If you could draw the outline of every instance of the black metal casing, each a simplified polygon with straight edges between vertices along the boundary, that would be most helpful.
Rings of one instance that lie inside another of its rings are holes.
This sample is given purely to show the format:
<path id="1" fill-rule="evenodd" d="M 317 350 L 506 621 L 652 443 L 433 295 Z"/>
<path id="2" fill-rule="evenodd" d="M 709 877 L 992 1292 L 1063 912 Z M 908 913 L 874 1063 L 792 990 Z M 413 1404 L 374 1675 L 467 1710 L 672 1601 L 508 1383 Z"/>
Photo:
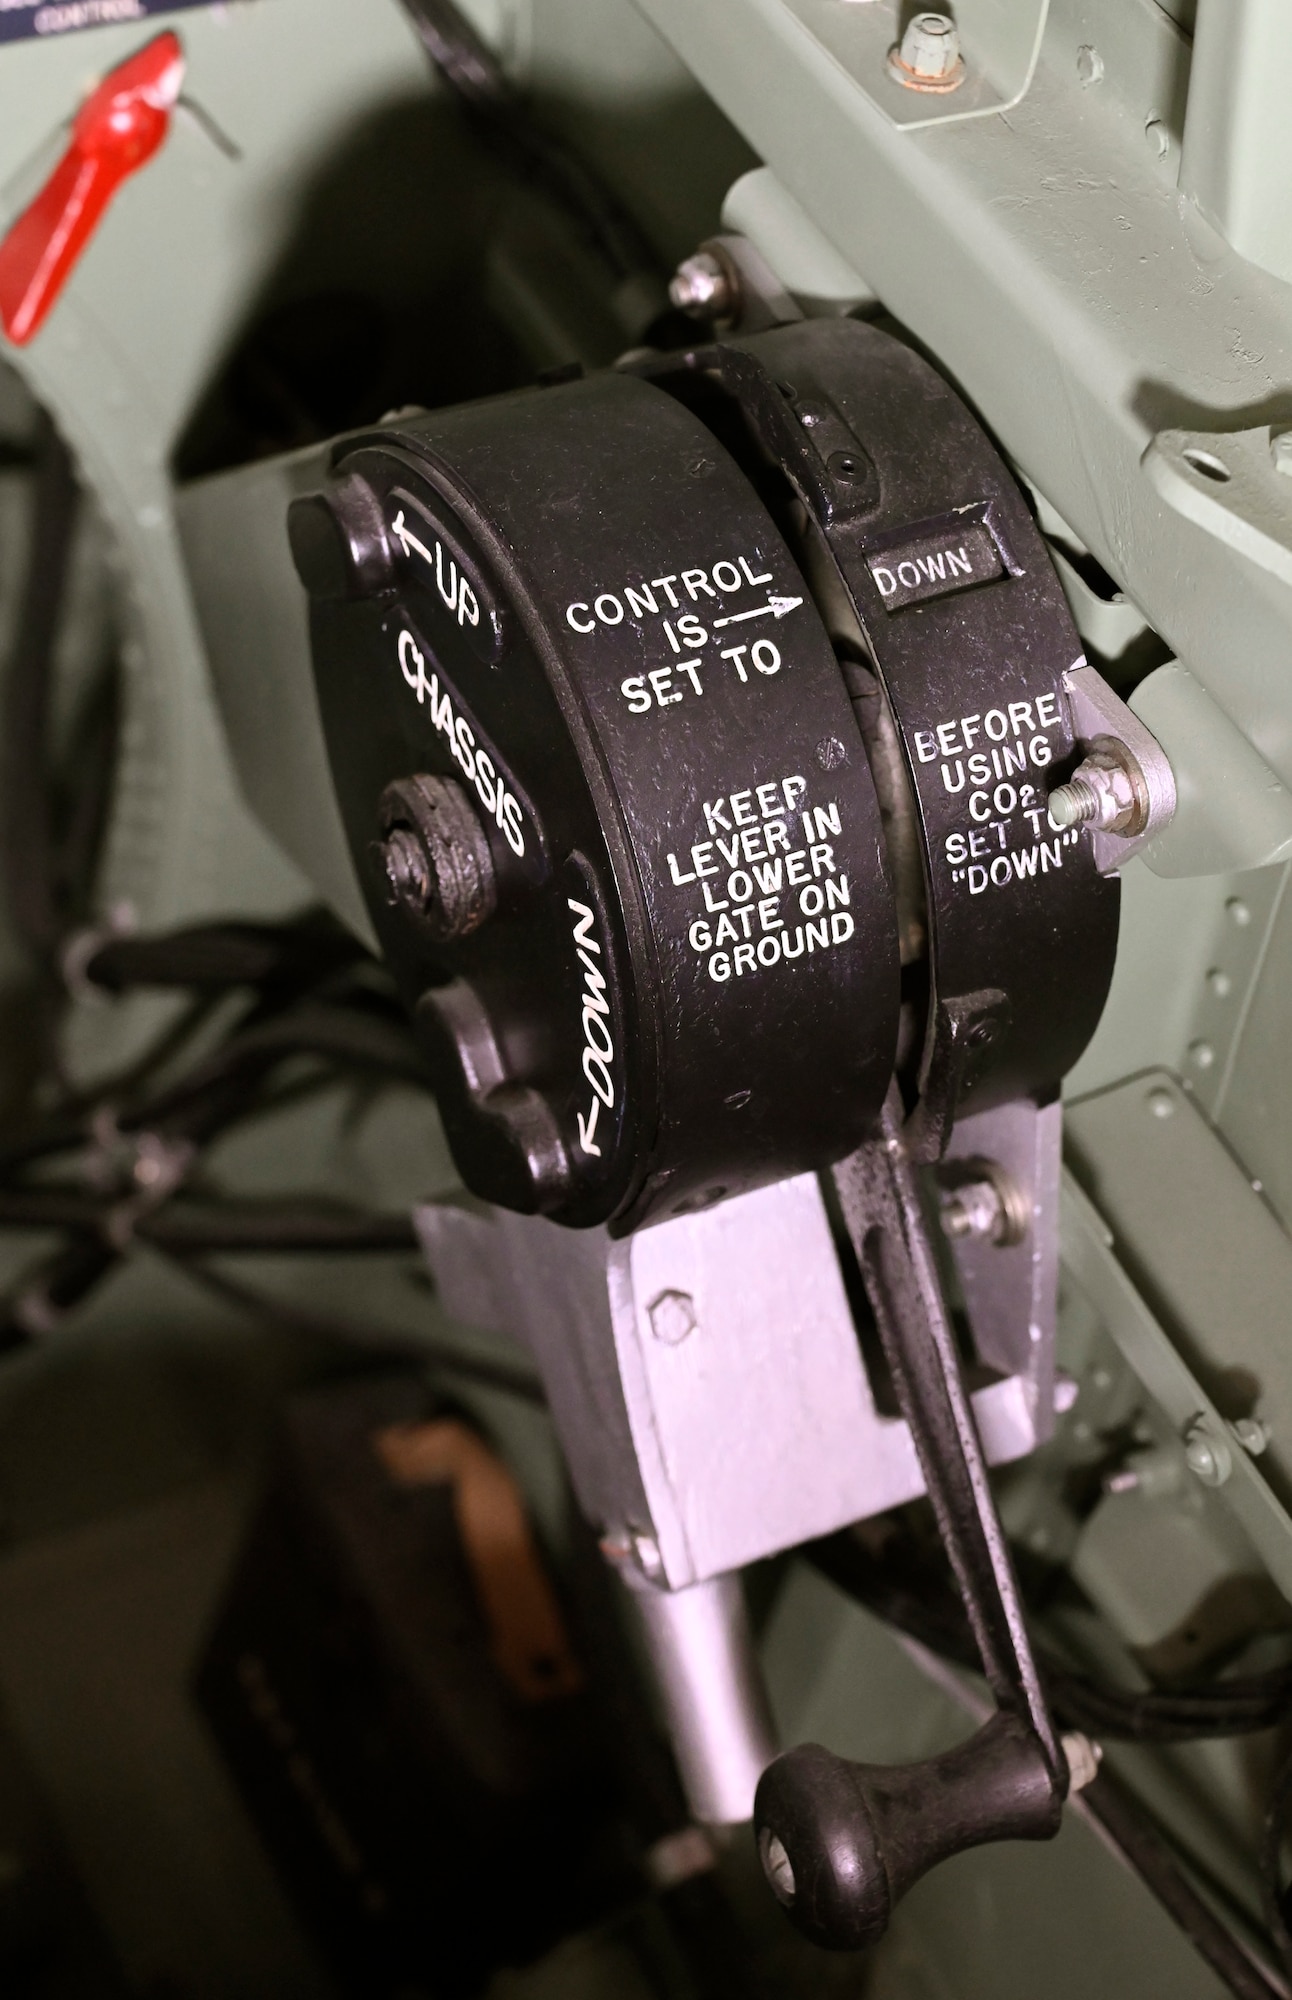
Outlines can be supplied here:
<path id="1" fill-rule="evenodd" d="M 1018 485 L 974 417 L 937 371 L 900 340 L 855 320 L 805 322 L 652 366 L 652 377 L 706 416 L 763 486 L 770 466 L 788 483 L 841 582 L 896 723 L 918 821 L 928 923 L 929 1012 L 920 1071 L 922 1152 L 936 1158 L 955 1117 L 1024 1095 L 1050 1096 L 1092 1037 L 1108 993 L 1116 947 L 1121 883 L 1098 874 L 1088 833 L 1049 826 L 1045 800 L 1078 755 L 1062 676 L 1085 660 L 1057 575 Z"/>
<path id="2" fill-rule="evenodd" d="M 312 633 L 321 710 L 349 837 L 378 932 L 426 1037 L 449 1138 L 467 1184 L 485 1197 L 578 1224 L 675 1214 L 845 1155 L 872 1125 L 894 1063 L 898 998 L 896 924 L 872 778 L 832 650 L 799 570 L 748 482 L 698 421 L 655 387 L 610 375 L 423 417 L 338 449 L 335 488 L 293 510 L 293 549 L 313 597 Z M 378 853 L 378 802 L 390 781 L 422 770 L 455 778 L 478 806 L 497 868 L 497 912 L 476 931 L 446 947 L 387 895 Z M 721 637 L 747 641 L 739 659 L 721 658 Z"/>
<path id="3" fill-rule="evenodd" d="M 1019 489 L 977 423 L 935 371 L 898 340 L 854 321 L 804 323 L 596 377 L 415 417 L 336 446 L 329 488 L 292 508 L 293 553 L 308 590 L 319 702 L 348 835 L 379 936 L 423 1031 L 454 1156 L 471 1189 L 504 1205 L 623 1230 L 840 1159 L 872 1132 L 898 1056 L 898 917 L 876 787 L 835 646 L 874 668 L 901 744 L 921 861 L 928 950 L 923 1032 L 907 1071 L 913 1157 L 936 1158 L 957 1115 L 1021 1096 L 1049 1097 L 1092 1034 L 1107 994 L 1117 937 L 1118 883 L 1098 874 L 1089 835 L 1050 827 L 1045 798 L 1078 754 L 1062 679 L 1081 652 L 1058 582 Z M 380 841 L 415 775 L 460 786 L 487 839 L 493 877 L 466 896 L 474 928 L 452 938 L 391 893 Z"/>

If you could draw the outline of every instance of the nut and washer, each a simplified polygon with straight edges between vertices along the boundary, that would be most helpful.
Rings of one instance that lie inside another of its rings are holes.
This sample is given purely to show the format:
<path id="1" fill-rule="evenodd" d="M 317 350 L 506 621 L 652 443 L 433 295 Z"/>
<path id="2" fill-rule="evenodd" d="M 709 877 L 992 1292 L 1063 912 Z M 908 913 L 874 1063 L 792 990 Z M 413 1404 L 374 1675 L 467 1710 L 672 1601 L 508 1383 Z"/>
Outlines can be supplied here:
<path id="1" fill-rule="evenodd" d="M 1147 826 L 1150 804 L 1147 786 L 1141 769 L 1127 748 L 1112 738 L 1099 738 L 1091 747 L 1068 781 L 1052 790 L 1047 801 L 1051 826 L 1060 831 L 1086 824 L 1097 830 L 1131 837 Z"/>
<path id="2" fill-rule="evenodd" d="M 960 87 L 965 78 L 965 66 L 960 50 L 959 33 L 953 18 L 945 13 L 926 11 L 915 15 L 907 25 L 899 43 L 890 50 L 887 65 L 889 76 L 905 88 L 928 93 L 948 93 Z"/>
<path id="3" fill-rule="evenodd" d="M 1005 1248 L 1023 1241 L 1031 1219 L 1028 1199 L 1008 1174 L 991 1160 L 977 1159 L 968 1161 L 944 1162 L 941 1171 L 943 1183 L 939 1191 L 940 1216 L 944 1233 L 953 1240 L 977 1238 Z"/>
<path id="4" fill-rule="evenodd" d="M 388 785 L 380 804 L 382 840 L 376 851 L 390 904 L 418 917 L 440 943 L 466 936 L 487 919 L 497 906 L 497 885 L 487 836 L 465 791 L 455 780 L 420 774 Z"/>

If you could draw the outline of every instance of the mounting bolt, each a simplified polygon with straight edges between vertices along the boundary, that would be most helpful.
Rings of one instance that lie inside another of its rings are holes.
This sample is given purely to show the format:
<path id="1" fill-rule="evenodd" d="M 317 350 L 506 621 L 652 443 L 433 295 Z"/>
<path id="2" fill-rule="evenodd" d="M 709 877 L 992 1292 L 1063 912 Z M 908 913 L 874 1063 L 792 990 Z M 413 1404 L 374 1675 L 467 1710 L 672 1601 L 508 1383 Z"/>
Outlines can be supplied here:
<path id="1" fill-rule="evenodd" d="M 957 89 L 964 80 L 965 68 L 960 49 L 959 33 L 953 18 L 945 13 L 926 11 L 915 15 L 904 30 L 900 43 L 890 50 L 887 66 L 890 77 L 906 88 L 928 93 L 945 93 Z"/>
<path id="2" fill-rule="evenodd" d="M 677 1290 L 666 1290 L 658 1295 L 649 1305 L 647 1310 L 653 1334 L 664 1344 L 670 1346 L 680 1345 L 696 1330 L 698 1322 L 693 1299 L 690 1294 Z"/>
<path id="3" fill-rule="evenodd" d="M 1149 797 L 1142 770 L 1127 748 L 1112 739 L 1100 739 L 1089 751 L 1067 782 L 1055 788 L 1047 799 L 1050 823 L 1057 831 L 1088 824 L 1097 830 L 1129 836 L 1141 832 L 1148 821 Z"/>
<path id="4" fill-rule="evenodd" d="M 1232 1455 L 1227 1442 L 1215 1432 L 1203 1417 L 1193 1421 L 1186 1431 L 1184 1440 L 1185 1460 L 1190 1471 L 1205 1485 L 1215 1487 L 1223 1485 L 1231 1475 L 1233 1467 Z"/>
<path id="5" fill-rule="evenodd" d="M 1270 444 L 1271 459 L 1275 470 L 1281 474 L 1292 477 L 1292 430 L 1271 433 Z"/>
<path id="6" fill-rule="evenodd" d="M 682 261 L 669 285 L 669 299 L 674 308 L 691 318 L 722 321 L 735 319 L 739 303 L 737 284 L 731 269 L 712 252 L 703 250 L 693 254 Z"/>
<path id="7" fill-rule="evenodd" d="M 453 780 L 421 774 L 389 785 L 381 800 L 382 841 L 376 852 L 385 879 L 388 902 L 423 919 L 437 942 L 448 942 L 465 936 L 479 927 L 496 908 L 497 888 L 491 852 L 482 826 L 462 787 Z"/>

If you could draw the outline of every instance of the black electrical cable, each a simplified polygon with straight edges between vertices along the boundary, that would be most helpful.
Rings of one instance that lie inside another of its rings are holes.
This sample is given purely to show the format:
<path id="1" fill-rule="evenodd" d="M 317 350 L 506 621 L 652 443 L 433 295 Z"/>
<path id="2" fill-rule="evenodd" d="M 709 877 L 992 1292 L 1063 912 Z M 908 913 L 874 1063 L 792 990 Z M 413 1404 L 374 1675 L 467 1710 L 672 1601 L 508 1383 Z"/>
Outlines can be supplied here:
<path id="1" fill-rule="evenodd" d="M 123 712 L 122 665 L 115 630 L 103 655 L 54 779 L 57 808 L 54 862 L 54 893 L 62 931 L 67 925 L 86 922 L 94 904 L 98 867 L 109 822 L 118 766 Z"/>
<path id="2" fill-rule="evenodd" d="M 251 1315 L 287 1329 L 330 1344 L 388 1358 L 417 1361 L 469 1379 L 522 1400 L 542 1404 L 546 1395 L 538 1376 L 526 1368 L 485 1356 L 437 1339 L 371 1327 L 271 1297 L 211 1268 L 201 1258 L 179 1253 L 172 1245 L 160 1245 L 176 1266 L 213 1295 Z"/>
<path id="3" fill-rule="evenodd" d="M 287 925 L 212 924 L 153 938 L 114 940 L 105 946 L 107 982 L 123 990 L 136 985 L 173 985 L 198 994 L 184 1031 L 191 1034 L 221 995 L 245 991 L 246 1002 L 219 1045 L 174 1074 L 175 1024 L 134 1071 L 133 1086 L 114 1103 L 106 1132 L 103 1100 L 60 1109 L 0 1152 L 0 1226 L 62 1228 L 69 1240 L 0 1302 L 0 1340 L 10 1348 L 46 1330 L 94 1287 L 139 1237 L 176 1248 L 335 1253 L 347 1250 L 408 1250 L 413 1240 L 408 1218 L 330 1218 L 268 1213 L 261 1219 L 195 1214 L 191 1202 L 175 1211 L 170 1203 L 207 1146 L 250 1117 L 269 1114 L 311 1091 L 348 1079 L 427 1083 L 425 1066 L 403 1012 L 370 956 L 324 913 L 312 912 Z M 133 1146 L 150 1134 L 191 1154 L 174 1159 L 175 1184 L 155 1206 L 134 1177 Z M 109 1184 L 100 1191 L 21 1180 L 22 1171 L 66 1152 L 81 1152 Z M 163 1054 L 168 1074 L 161 1080 L 154 1074 Z"/>
<path id="4" fill-rule="evenodd" d="M 329 1059 L 342 1068 L 372 1071 L 390 1079 L 428 1086 L 430 1073 L 405 1019 L 392 1008 L 387 1013 L 305 1001 L 289 1011 L 236 1031 L 222 1047 L 143 1105 L 123 1108 L 119 1118 L 123 1131 L 145 1126 L 168 1130 L 177 1118 L 204 1124 L 208 1101 L 218 1109 L 230 1089 L 236 1094 L 258 1081 L 268 1069 L 287 1058 L 311 1056 Z"/>
<path id="5" fill-rule="evenodd" d="M 46 967 L 58 943 L 61 925 L 56 892 L 56 870 L 46 744 L 52 681 L 52 662 L 59 629 L 76 525 L 78 491 L 70 454 L 49 418 L 42 415 L 35 449 L 29 550 L 0 717 L 0 856 L 10 913 L 21 936 Z"/>
<path id="6" fill-rule="evenodd" d="M 92 1289 L 117 1262 L 120 1254 L 99 1235 L 77 1232 L 24 1277 L 12 1293 L 0 1299 L 0 1353 L 24 1347 L 35 1338 L 52 1332 L 63 1315 Z"/>
<path id="7" fill-rule="evenodd" d="M 1038 1665 L 1050 1704 L 1066 1725 L 1112 1740 L 1167 1744 L 1251 1734 L 1273 1727 L 1292 1713 L 1292 1663 L 1258 1675 L 1217 1680 L 1204 1687 L 1175 1690 L 1137 1690 L 1120 1688 L 1073 1669 L 1042 1645 L 1036 1646 Z M 978 1663 L 959 1600 L 949 1582 L 906 1554 L 905 1562 L 873 1554 L 850 1529 L 809 1546 L 807 1556 L 828 1577 L 864 1605 L 933 1650 L 975 1669 Z"/>
<path id="8" fill-rule="evenodd" d="M 1286 1969 L 1292 1974 L 1292 1935 L 1288 1920 L 1288 1891 L 1283 1882 L 1282 1857 L 1292 1803 L 1292 1751 L 1285 1751 L 1274 1778 L 1268 1803 L 1262 1841 L 1261 1866 L 1263 1898 L 1266 1920 Z"/>
<path id="9" fill-rule="evenodd" d="M 401 0 L 431 62 L 458 99 L 462 108 L 509 161 L 569 212 L 601 256 L 618 283 L 644 276 L 660 284 L 663 275 L 659 262 L 631 212 L 571 147 L 538 124 L 495 56 L 452 0 Z"/>
<path id="10" fill-rule="evenodd" d="M 161 934 L 108 939 L 86 960 L 85 976 L 96 985 L 117 994 L 136 988 L 181 988 L 196 992 L 221 992 L 241 985 L 299 990 L 369 957 L 364 947 L 341 926 L 315 911 L 293 924 L 230 922 L 196 925 Z"/>
<path id="11" fill-rule="evenodd" d="M 271 1199 L 253 1202 L 198 1201 L 184 1195 L 151 1212 L 142 1212 L 129 1223 L 131 1236 L 188 1253 L 335 1253 L 416 1251 L 416 1232 L 408 1215 L 357 1211 L 339 1204 Z M 123 1214 L 131 1206 L 132 1196 L 95 1196 L 76 1189 L 47 1184 L 18 1190 L 0 1188 L 0 1229 L 61 1230 L 101 1236 L 111 1244 Z"/>
<path id="12" fill-rule="evenodd" d="M 1253 1733 L 1286 1719 L 1292 1706 L 1292 1667 L 1181 1693 L 1123 1691 L 1072 1671 L 1042 1647 L 1035 1650 L 1048 1701 L 1064 1724 L 1083 1729 L 1098 1715 L 1100 1736 L 1140 1742 L 1182 1742 Z M 1083 1805 L 1238 2000 L 1288 2000 L 1288 1988 L 1259 1963 L 1193 1888 L 1164 1834 L 1110 1773 L 1103 1771 L 1079 1796 Z M 980 1670 L 965 1615 L 954 1589 L 894 1533 L 881 1555 L 863 1543 L 853 1529 L 810 1544 L 803 1552 L 821 1572 L 866 1609 L 957 1666 Z M 1279 1858 L 1292 1800 L 1292 1755 L 1277 1778 L 1268 1812 L 1262 1870 L 1271 1933 L 1291 1971 L 1292 1957 L 1279 1877 Z"/>
<path id="13" fill-rule="evenodd" d="M 1079 1795 L 1081 1808 L 1096 1820 L 1113 1847 L 1138 1876 L 1237 2000 L 1287 2000 L 1288 1988 L 1256 1960 L 1195 1890 L 1176 1860 L 1168 1842 L 1139 1801 L 1132 1798 L 1106 1770 L 1101 1770 Z"/>

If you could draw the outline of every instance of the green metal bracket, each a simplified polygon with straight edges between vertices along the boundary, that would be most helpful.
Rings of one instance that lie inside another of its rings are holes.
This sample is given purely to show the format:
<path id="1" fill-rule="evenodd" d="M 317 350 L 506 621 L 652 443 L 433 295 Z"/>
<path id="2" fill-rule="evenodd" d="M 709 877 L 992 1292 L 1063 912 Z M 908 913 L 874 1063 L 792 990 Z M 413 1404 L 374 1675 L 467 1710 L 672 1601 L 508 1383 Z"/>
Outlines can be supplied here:
<path id="1" fill-rule="evenodd" d="M 1292 1600 L 1292 1518 L 1275 1488 L 1292 1491 L 1292 1387 L 1285 1365 L 1292 1325 L 1292 1242 L 1174 1078 L 1159 1070 L 1070 1107 L 1065 1127 L 1081 1180 L 1065 1174 L 1061 1219 L 1063 1268 L 1092 1304 L 1128 1364 L 1182 1435 L 1199 1426 L 1226 1465 L 1216 1491 L 1243 1526 L 1281 1591 Z M 1268 1448 L 1256 1459 L 1239 1441 L 1221 1403 L 1258 1418 L 1268 1432 Z"/>

